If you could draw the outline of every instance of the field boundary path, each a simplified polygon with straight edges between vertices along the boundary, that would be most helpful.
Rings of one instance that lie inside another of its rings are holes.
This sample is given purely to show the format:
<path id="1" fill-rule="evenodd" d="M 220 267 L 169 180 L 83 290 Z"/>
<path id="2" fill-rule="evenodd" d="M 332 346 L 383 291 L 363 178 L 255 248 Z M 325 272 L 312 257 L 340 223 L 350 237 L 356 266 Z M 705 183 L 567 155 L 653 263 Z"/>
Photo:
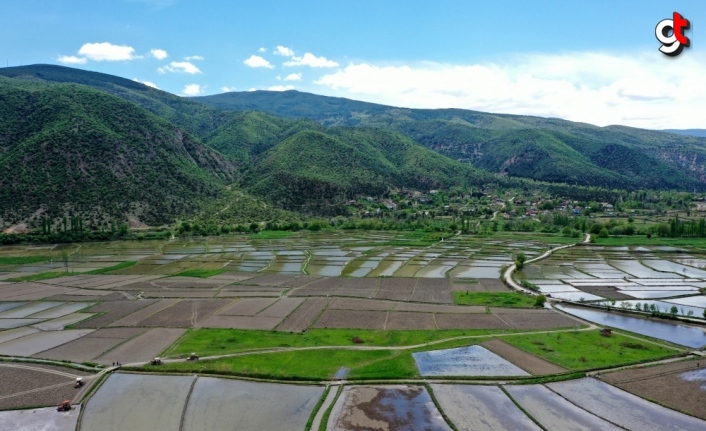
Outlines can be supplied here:
<path id="1" fill-rule="evenodd" d="M 532 295 L 536 295 L 539 293 L 527 288 L 526 288 L 515 282 L 512 276 L 514 272 L 517 268 L 515 262 L 508 267 L 503 275 L 504 280 L 509 286 L 515 290 Z M 580 243 L 573 243 L 575 244 L 570 244 L 553 248 L 534 258 L 526 261 L 525 264 L 533 263 L 544 259 L 550 256 L 556 251 L 573 247 L 578 245 Z M 584 244 L 589 243 L 590 239 L 590 234 L 585 234 L 585 239 L 581 242 Z"/>

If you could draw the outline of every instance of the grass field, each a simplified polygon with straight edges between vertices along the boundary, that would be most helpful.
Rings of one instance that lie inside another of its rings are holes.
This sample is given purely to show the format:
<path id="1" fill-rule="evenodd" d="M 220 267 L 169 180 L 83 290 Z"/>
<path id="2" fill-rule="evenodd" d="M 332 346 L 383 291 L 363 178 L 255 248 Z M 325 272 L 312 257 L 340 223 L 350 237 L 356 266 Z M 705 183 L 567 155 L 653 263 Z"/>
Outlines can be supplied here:
<path id="1" fill-rule="evenodd" d="M 89 272 L 83 274 L 89 274 L 93 275 L 100 274 L 105 274 L 122 269 L 128 268 L 138 263 L 135 261 L 126 261 L 109 267 L 93 270 Z"/>
<path id="2" fill-rule="evenodd" d="M 619 366 L 625 364 L 660 359 L 677 355 L 678 351 L 618 334 L 614 334 L 610 337 L 601 336 L 598 330 L 590 331 L 573 331 L 558 333 L 537 334 L 503 337 L 503 340 L 519 348 L 570 370 L 584 370 Z"/>
<path id="3" fill-rule="evenodd" d="M 274 239 L 287 238 L 295 235 L 295 232 L 287 231 L 276 231 L 264 230 L 256 234 L 252 234 L 248 235 L 248 239 Z"/>
<path id="4" fill-rule="evenodd" d="M 535 298 L 518 292 L 474 292 L 454 291 L 454 303 L 458 305 L 470 305 L 496 307 L 533 307 L 535 303 Z"/>
<path id="5" fill-rule="evenodd" d="M 15 282 L 24 281 L 30 282 L 31 281 L 38 281 L 50 279 L 59 277 L 77 275 L 81 273 L 68 272 L 60 271 L 52 271 L 48 272 L 45 272 L 18 277 L 7 280 Z"/>
<path id="6" fill-rule="evenodd" d="M 409 346 L 427 343 L 432 341 L 461 336 L 482 335 L 518 332 L 510 330 L 401 330 L 387 331 L 340 329 L 311 329 L 302 334 L 271 331 L 227 329 L 204 329 L 190 330 L 177 343 L 162 355 L 170 357 L 184 355 L 195 352 L 202 356 L 220 355 L 251 350 L 282 347 L 348 346 L 357 344 L 365 346 Z M 357 343 L 353 342 L 353 337 L 359 337 L 363 343 Z M 462 340 L 461 343 L 469 344 L 468 340 Z"/>
<path id="7" fill-rule="evenodd" d="M 189 269 L 172 275 L 173 276 L 194 277 L 201 278 L 206 278 L 220 274 L 227 271 L 224 269 L 204 269 L 197 268 L 193 269 Z"/>
<path id="8" fill-rule="evenodd" d="M 4 257 L 0 257 L 0 265 L 16 265 L 36 263 L 46 261 L 51 258 L 48 256 L 39 255 L 37 256 L 28 256 L 14 257 L 10 256 Z"/>
<path id="9" fill-rule="evenodd" d="M 645 236 L 624 236 L 616 237 L 600 238 L 594 234 L 595 244 L 610 246 L 647 246 L 651 245 L 656 246 L 683 246 L 706 247 L 706 238 L 674 238 L 656 237 L 648 238 Z"/>
<path id="10" fill-rule="evenodd" d="M 159 371 L 173 371 L 227 374 L 264 378 L 306 380 L 330 380 L 340 368 L 346 367 L 351 370 L 348 378 L 364 379 L 377 378 L 406 378 L 415 377 L 418 373 L 412 357 L 408 352 L 399 352 L 387 350 L 366 351 L 356 350 L 328 349 L 261 354 L 235 357 L 206 361 L 173 363 L 160 366 Z M 155 368 L 147 365 L 142 368 L 149 369 Z"/>

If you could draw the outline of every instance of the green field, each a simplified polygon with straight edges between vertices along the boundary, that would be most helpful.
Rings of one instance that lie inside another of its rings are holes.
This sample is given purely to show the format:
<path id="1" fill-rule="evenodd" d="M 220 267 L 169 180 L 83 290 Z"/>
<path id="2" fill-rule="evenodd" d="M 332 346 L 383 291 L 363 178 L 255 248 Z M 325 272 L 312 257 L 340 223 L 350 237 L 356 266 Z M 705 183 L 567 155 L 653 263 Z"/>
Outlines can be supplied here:
<path id="1" fill-rule="evenodd" d="M 188 331 L 173 347 L 164 352 L 163 356 L 172 357 L 177 357 L 196 352 L 201 356 L 222 355 L 230 353 L 261 349 L 297 347 L 338 346 L 351 346 L 355 345 L 388 347 L 397 346 L 413 346 L 454 337 L 473 336 L 519 332 L 510 330 L 403 330 L 387 331 L 340 329 L 311 329 L 304 333 L 300 334 L 271 331 L 227 329 L 200 329 Z M 353 337 L 359 337 L 364 343 L 353 343 Z M 460 341 L 468 345 L 468 339 Z"/>
<path id="2" fill-rule="evenodd" d="M 202 278 L 206 278 L 220 274 L 227 271 L 224 269 L 210 269 L 194 268 L 196 269 L 191 269 L 179 272 L 171 276 L 193 277 Z"/>
<path id="3" fill-rule="evenodd" d="M 506 336 L 503 340 L 519 348 L 570 370 L 586 370 L 619 366 L 625 364 L 659 359 L 673 356 L 679 353 L 677 350 L 664 347 L 615 333 L 609 337 L 602 336 L 597 329 L 589 331 L 571 331 L 558 333 L 535 334 L 520 336 Z"/>
<path id="4" fill-rule="evenodd" d="M 28 281 L 26 282 L 35 281 L 39 281 L 44 280 L 66 276 L 76 275 L 80 273 L 69 272 L 65 272 L 52 271 L 48 272 L 44 272 L 10 279 L 8 281 L 18 282 L 21 281 Z"/>
<path id="5" fill-rule="evenodd" d="M 0 257 L 0 265 L 16 265 L 36 263 L 46 261 L 52 257 L 41 255 L 36 256 L 12 256 Z"/>
<path id="6" fill-rule="evenodd" d="M 535 302 L 535 298 L 518 292 L 482 292 L 454 291 L 454 303 L 458 305 L 470 305 L 494 307 L 534 307 Z"/>
<path id="7" fill-rule="evenodd" d="M 226 374 L 264 378 L 302 380 L 330 380 L 340 368 L 346 367 L 351 370 L 348 378 L 358 379 L 383 378 L 408 378 L 417 376 L 417 369 L 410 353 L 385 350 L 357 350 L 327 349 L 247 355 L 207 361 L 170 363 L 160 366 L 158 370 L 166 372 L 172 371 Z M 156 369 L 147 364 L 143 369 Z"/>
<path id="8" fill-rule="evenodd" d="M 616 237 L 600 238 L 596 235 L 592 235 L 595 240 L 595 244 L 610 246 L 683 246 L 706 247 L 706 238 L 670 238 L 653 236 L 652 238 L 648 238 L 645 236 L 622 236 Z"/>
<path id="9" fill-rule="evenodd" d="M 98 269 L 85 273 L 86 274 L 96 275 L 97 274 L 105 274 L 122 269 L 128 268 L 138 263 L 135 261 L 126 261 L 115 265 L 104 268 Z"/>

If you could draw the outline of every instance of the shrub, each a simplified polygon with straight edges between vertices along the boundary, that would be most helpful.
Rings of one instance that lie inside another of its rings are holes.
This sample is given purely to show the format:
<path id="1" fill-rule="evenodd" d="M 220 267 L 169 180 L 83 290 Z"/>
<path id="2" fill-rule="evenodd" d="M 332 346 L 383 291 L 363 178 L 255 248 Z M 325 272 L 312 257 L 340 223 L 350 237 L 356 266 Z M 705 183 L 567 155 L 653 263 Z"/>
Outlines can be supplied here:
<path id="1" fill-rule="evenodd" d="M 543 307 L 545 304 L 547 299 L 545 295 L 541 294 L 539 294 L 536 298 L 535 303 L 535 307 Z"/>
<path id="2" fill-rule="evenodd" d="M 609 237 L 609 233 L 607 229 L 606 228 L 602 228 L 598 234 L 598 237 L 601 238 L 607 238 Z"/>

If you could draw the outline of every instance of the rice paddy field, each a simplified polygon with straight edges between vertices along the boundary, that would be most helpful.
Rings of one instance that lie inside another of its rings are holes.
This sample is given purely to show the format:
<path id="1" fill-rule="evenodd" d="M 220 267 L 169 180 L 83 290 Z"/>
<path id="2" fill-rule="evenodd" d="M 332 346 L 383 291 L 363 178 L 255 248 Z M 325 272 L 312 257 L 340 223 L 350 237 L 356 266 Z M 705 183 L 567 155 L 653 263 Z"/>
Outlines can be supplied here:
<path id="1" fill-rule="evenodd" d="M 706 256 L 698 246 L 600 246 L 589 244 L 558 250 L 548 258 L 527 265 L 514 277 L 536 285 L 549 298 L 566 303 L 536 308 L 533 297 L 511 291 L 499 277 L 520 250 L 530 259 L 571 240 L 567 238 L 534 234 L 499 234 L 489 237 L 457 236 L 441 241 L 429 241 L 415 233 L 339 232 L 298 234 L 282 237 L 236 235 L 172 240 L 48 245 L 41 247 L 12 246 L 0 248 L 0 322 L 0 372 L 7 376 L 0 402 L 4 409 L 33 408 L 45 429 L 183 429 L 187 430 L 254 429 L 348 430 L 367 429 L 559 429 L 706 429 L 702 406 L 706 404 L 706 360 L 701 364 L 696 356 L 706 344 L 706 331 L 696 324 L 650 319 L 649 314 L 661 313 L 705 320 Z M 0 411 L 0 422 L 36 428 L 22 410 Z M 76 407 L 59 418 L 38 407 L 54 406 L 66 397 Z M 605 339 L 590 322 L 622 330 Z M 72 381 L 79 376 L 87 378 L 88 390 L 73 389 Z M 680 387 L 688 393 L 651 390 L 655 385 Z M 202 356 L 198 361 L 184 361 L 192 351 Z M 600 378 L 584 377 L 591 370 L 601 370 Z M 618 415 L 609 406 L 629 410 L 630 414 Z M 63 250 L 71 254 L 66 266 L 60 256 Z M 145 365 L 160 356 L 165 365 Z M 32 368 L 57 367 L 51 373 Z M 619 313 L 629 309 L 643 315 Z"/>

